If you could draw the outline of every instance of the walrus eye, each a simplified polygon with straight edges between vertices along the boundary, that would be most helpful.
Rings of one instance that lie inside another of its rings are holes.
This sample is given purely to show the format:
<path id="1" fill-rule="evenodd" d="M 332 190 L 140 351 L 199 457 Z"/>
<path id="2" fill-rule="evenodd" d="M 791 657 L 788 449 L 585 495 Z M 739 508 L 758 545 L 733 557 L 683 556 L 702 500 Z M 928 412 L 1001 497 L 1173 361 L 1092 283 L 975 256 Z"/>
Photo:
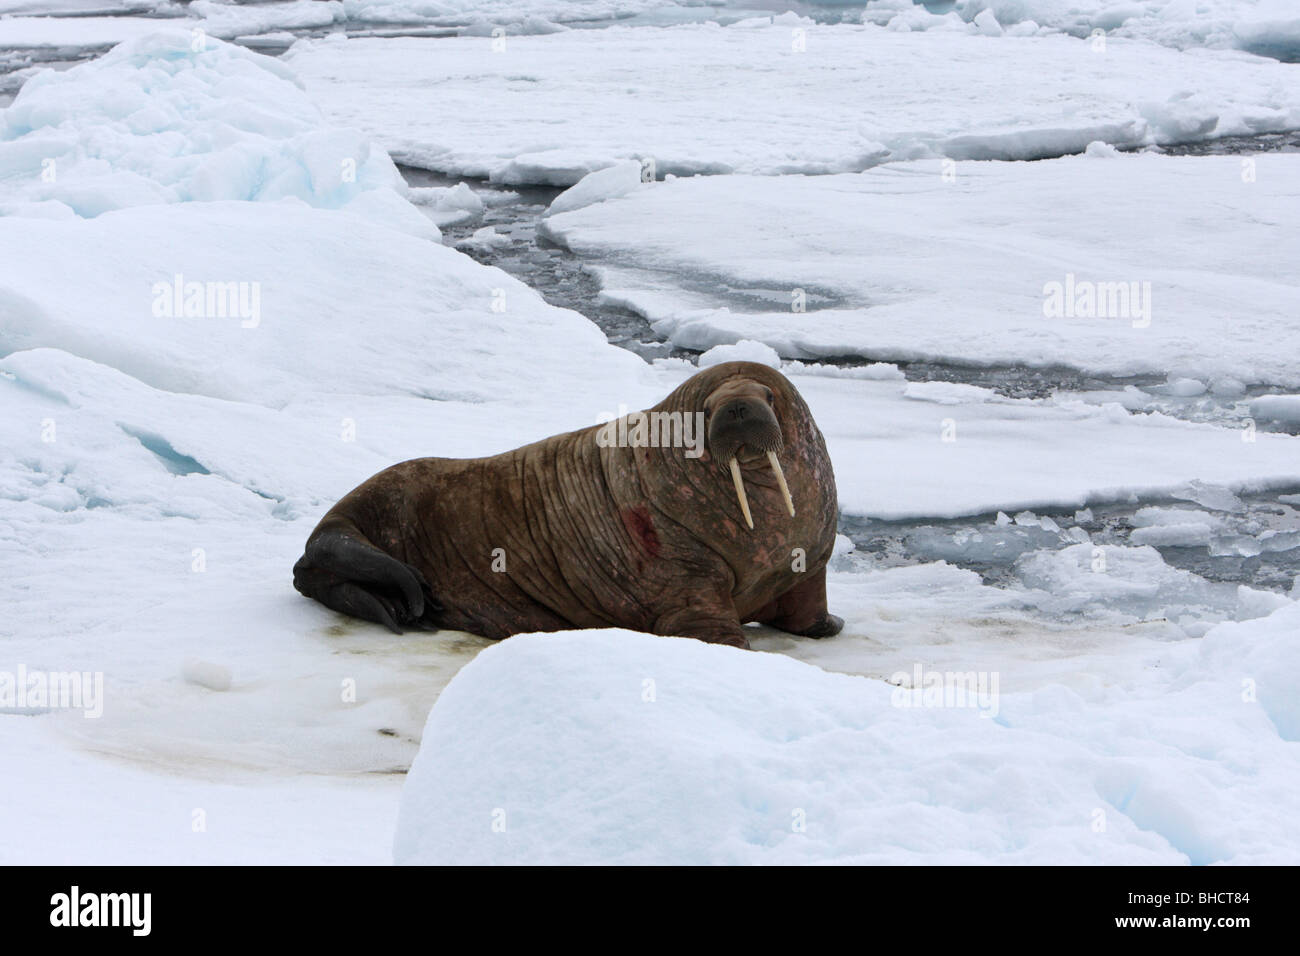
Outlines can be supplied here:
<path id="1" fill-rule="evenodd" d="M 766 399 L 769 405 L 774 404 L 774 394 L 770 389 L 766 389 Z"/>

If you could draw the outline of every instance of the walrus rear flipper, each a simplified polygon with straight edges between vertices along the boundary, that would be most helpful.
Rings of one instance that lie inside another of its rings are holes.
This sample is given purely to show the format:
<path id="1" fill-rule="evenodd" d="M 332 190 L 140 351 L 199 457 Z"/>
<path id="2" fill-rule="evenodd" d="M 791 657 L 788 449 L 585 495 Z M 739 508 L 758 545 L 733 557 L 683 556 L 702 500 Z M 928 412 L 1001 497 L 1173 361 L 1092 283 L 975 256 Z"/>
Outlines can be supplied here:
<path id="1" fill-rule="evenodd" d="M 424 577 L 418 570 L 385 553 L 357 534 L 335 529 L 326 529 L 314 534 L 309 540 L 304 554 L 294 566 L 294 586 L 303 594 L 339 612 L 381 624 L 398 634 L 403 633 L 403 626 L 431 627 L 433 615 L 442 610 Z"/>

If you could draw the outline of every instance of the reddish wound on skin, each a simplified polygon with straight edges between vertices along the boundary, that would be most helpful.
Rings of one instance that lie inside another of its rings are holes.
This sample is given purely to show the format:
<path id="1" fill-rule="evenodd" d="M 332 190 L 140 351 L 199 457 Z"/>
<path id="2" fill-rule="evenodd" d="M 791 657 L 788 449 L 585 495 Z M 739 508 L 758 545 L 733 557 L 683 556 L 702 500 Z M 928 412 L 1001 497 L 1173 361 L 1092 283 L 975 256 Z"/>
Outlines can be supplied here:
<path id="1" fill-rule="evenodd" d="M 623 510 L 620 515 L 624 525 L 630 536 L 651 556 L 658 556 L 660 549 L 660 543 L 649 513 L 647 506 L 642 505 Z"/>

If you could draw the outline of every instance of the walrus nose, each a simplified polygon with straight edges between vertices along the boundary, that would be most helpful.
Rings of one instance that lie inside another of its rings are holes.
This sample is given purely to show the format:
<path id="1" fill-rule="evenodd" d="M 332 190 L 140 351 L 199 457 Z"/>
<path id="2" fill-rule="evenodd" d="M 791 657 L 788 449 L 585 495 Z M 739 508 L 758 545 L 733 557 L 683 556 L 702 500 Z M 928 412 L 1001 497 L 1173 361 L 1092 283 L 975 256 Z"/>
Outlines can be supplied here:
<path id="1" fill-rule="evenodd" d="M 756 451 L 765 452 L 782 494 L 790 517 L 795 515 L 794 504 L 777 453 L 783 446 L 780 427 L 771 408 L 767 403 L 749 398 L 737 398 L 722 405 L 712 414 L 709 431 L 710 446 L 717 461 L 726 463 L 730 470 L 742 514 L 748 527 L 752 530 L 754 526 L 751 512 L 739 464 L 736 456 L 741 447 L 748 446 Z"/>

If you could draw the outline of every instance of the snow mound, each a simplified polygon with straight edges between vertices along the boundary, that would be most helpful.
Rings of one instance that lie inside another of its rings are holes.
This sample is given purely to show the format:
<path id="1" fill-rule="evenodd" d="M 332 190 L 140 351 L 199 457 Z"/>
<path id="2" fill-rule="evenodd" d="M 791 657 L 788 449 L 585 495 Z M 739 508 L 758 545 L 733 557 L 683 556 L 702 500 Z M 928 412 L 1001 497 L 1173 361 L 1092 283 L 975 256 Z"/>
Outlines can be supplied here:
<path id="1" fill-rule="evenodd" d="M 732 345 L 721 345 L 713 347 L 699 357 L 697 364 L 699 368 L 705 368 L 734 361 L 743 361 L 763 364 L 775 369 L 781 369 L 781 358 L 774 349 L 762 343 L 749 340 L 743 340 Z"/>
<path id="2" fill-rule="evenodd" d="M 101 58 L 65 71 L 44 71 L 27 82 L 0 118 L 0 184 L 6 212 L 24 214 L 35 204 L 62 203 L 79 216 L 92 217 L 125 207 L 190 201 L 298 199 L 313 206 L 340 209 L 370 190 L 394 193 L 393 197 L 370 197 L 374 209 L 384 204 L 396 218 L 406 204 L 393 202 L 404 185 L 391 159 L 358 130 L 330 129 L 284 63 L 210 37 L 197 42 L 190 32 L 165 29 L 121 44 Z"/>
<path id="3" fill-rule="evenodd" d="M 1300 823 L 1274 812 L 1300 777 L 1300 758 L 1289 743 L 1299 726 L 1300 606 L 1289 605 L 1267 619 L 1217 628 L 1202 643 L 1171 647 L 1160 676 L 1135 687 L 1045 685 L 1031 692 L 998 694 L 990 673 L 982 697 L 924 696 L 908 672 L 883 681 L 831 674 L 783 657 L 611 630 L 514 637 L 481 653 L 453 679 L 431 711 L 420 751 L 404 785 L 393 858 L 403 864 L 537 864 L 1042 863 L 1182 863 L 1287 861 L 1300 849 Z M 1243 675 L 1253 680 L 1250 702 L 1241 691 Z"/>

